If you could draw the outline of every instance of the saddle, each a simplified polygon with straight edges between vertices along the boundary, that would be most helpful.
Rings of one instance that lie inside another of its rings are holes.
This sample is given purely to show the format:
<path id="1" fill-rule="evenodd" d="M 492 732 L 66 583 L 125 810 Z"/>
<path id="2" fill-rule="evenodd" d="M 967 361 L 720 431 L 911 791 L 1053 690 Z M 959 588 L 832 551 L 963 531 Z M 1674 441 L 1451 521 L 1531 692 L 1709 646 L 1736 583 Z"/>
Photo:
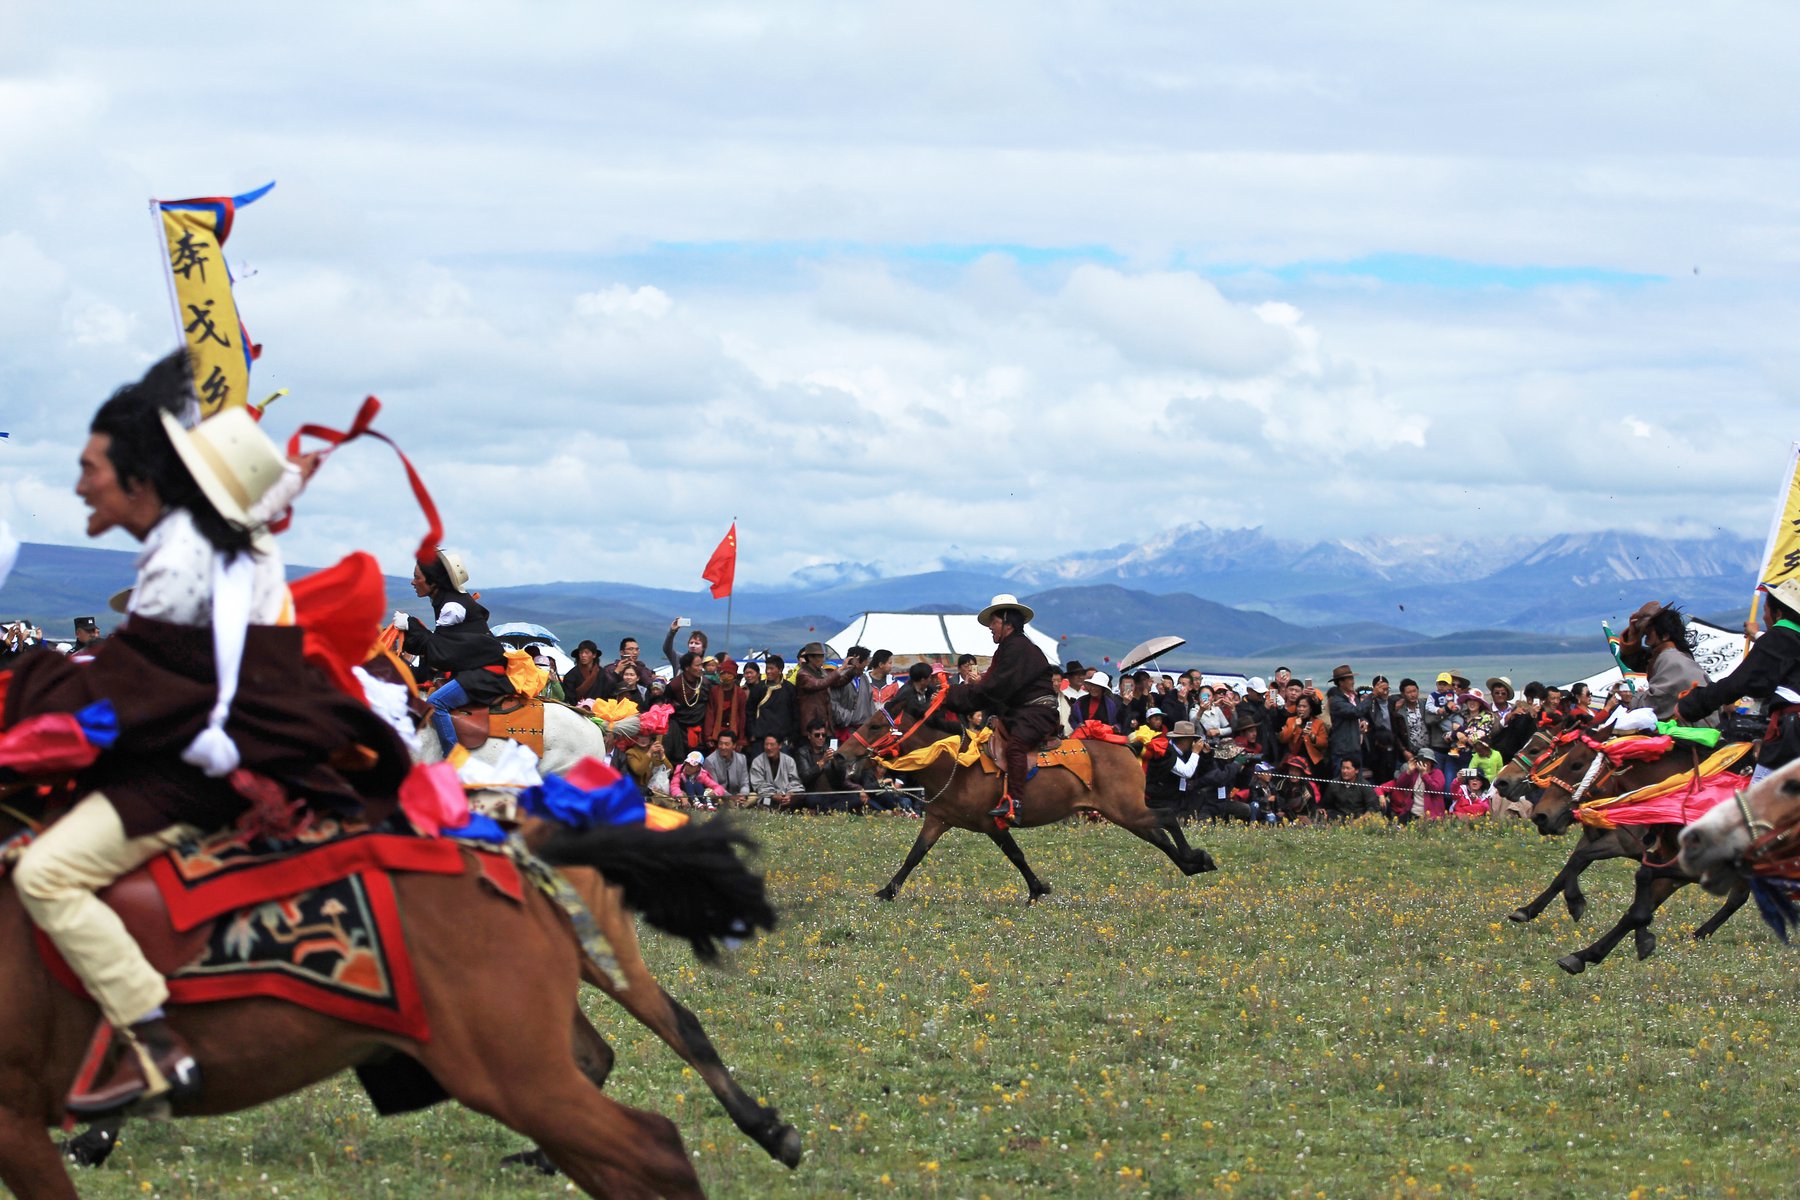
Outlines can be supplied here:
<path id="1" fill-rule="evenodd" d="M 1033 756 L 1033 771 L 1059 767 L 1069 771 L 1091 792 L 1093 785 L 1093 770 L 1092 759 L 1083 740 L 1052 737 Z M 983 773 L 991 775 L 1004 773 L 1001 758 L 1004 753 L 1003 737 L 996 729 L 983 746 L 980 763 Z"/>
<path id="2" fill-rule="evenodd" d="M 98 892 L 98 897 L 116 912 L 153 967 L 169 981 L 171 1004 L 203 1003 L 253 997 L 279 998 L 328 1015 L 419 1041 L 430 1034 L 402 932 L 391 871 L 458 875 L 475 869 L 495 890 L 517 901 L 523 897 L 521 876 L 509 859 L 469 851 L 452 841 L 375 833 L 367 826 L 322 819 L 298 837 L 275 842 L 231 829 L 175 848 Z M 58 983 L 80 995 L 81 984 L 46 937 L 33 930 L 39 956 Z"/>
<path id="3" fill-rule="evenodd" d="M 481 748 L 490 738 L 516 740 L 528 746 L 536 756 L 541 758 L 544 750 L 544 703 L 543 699 L 512 696 L 486 707 L 475 707 L 452 710 L 450 715 L 459 745 L 472 752 Z"/>

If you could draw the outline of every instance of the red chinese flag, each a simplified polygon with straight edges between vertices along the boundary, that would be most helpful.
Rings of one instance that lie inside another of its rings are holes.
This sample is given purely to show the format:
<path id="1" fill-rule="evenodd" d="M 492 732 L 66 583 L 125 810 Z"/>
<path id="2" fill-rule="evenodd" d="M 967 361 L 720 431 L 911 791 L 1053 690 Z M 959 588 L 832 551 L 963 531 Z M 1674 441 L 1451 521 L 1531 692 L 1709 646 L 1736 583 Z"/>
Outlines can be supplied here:
<path id="1" fill-rule="evenodd" d="M 704 579 L 712 585 L 711 593 L 713 598 L 723 598 L 731 595 L 734 583 L 737 552 L 735 521 L 727 534 L 710 557 L 702 573 Z"/>

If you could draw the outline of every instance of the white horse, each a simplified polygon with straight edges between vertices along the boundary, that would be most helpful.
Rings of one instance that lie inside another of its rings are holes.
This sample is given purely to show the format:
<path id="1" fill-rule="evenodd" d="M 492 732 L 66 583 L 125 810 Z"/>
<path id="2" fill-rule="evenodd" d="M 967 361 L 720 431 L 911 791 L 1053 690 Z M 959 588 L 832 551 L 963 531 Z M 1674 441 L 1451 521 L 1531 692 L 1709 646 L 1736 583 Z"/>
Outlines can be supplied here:
<path id="1" fill-rule="evenodd" d="M 1742 857 L 1757 835 L 1771 831 L 1770 817 L 1786 818 L 1800 794 L 1800 761 L 1788 765 L 1749 785 L 1732 802 L 1720 803 L 1681 831 L 1680 867 L 1714 894 L 1725 894 L 1743 875 Z"/>
<path id="2" fill-rule="evenodd" d="M 554 702 L 544 704 L 543 751 L 539 760 L 540 773 L 564 772 L 586 757 L 605 759 L 609 755 L 606 739 L 599 725 L 578 711 Z M 416 761 L 426 764 L 442 761 L 444 754 L 440 740 L 428 725 L 420 730 L 414 744 Z M 481 748 L 470 752 L 471 758 L 492 765 L 501 751 L 503 739 L 491 738 Z"/>

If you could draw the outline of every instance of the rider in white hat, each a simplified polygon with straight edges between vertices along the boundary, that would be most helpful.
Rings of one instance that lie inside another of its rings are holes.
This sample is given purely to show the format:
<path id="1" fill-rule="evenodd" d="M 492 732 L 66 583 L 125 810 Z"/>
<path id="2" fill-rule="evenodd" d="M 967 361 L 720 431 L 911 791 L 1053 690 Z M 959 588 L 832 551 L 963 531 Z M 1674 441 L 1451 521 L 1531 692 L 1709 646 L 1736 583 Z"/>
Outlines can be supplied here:
<path id="1" fill-rule="evenodd" d="M 289 463 L 243 408 L 234 408 L 187 429 L 174 414 L 193 408 L 193 387 L 185 351 L 164 359 L 101 406 L 83 451 L 77 494 L 88 504 L 90 537 L 120 527 L 143 543 L 126 623 L 82 662 L 44 653 L 21 660 L 7 689 L 2 726 L 42 713 L 112 711 L 117 737 L 79 777 L 85 796 L 27 846 L 11 875 L 24 907 L 78 977 L 124 1043 L 109 1069 L 99 1063 L 66 1102 L 70 1112 L 93 1116 L 166 1091 L 187 1096 L 198 1088 L 199 1067 L 179 1034 L 164 1017 L 167 986 L 117 917 L 94 893 L 176 843 L 230 823 L 249 806 L 232 781 L 241 766 L 314 805 L 359 806 L 362 797 L 330 762 L 335 753 L 360 744 L 376 751 L 376 766 L 359 777 L 370 794 L 394 794 L 410 763 L 393 731 L 306 664 L 294 619 L 282 561 L 264 527 L 298 492 L 317 457 Z M 239 672 L 259 682 L 238 695 Z"/>
<path id="2" fill-rule="evenodd" d="M 1695 686 L 1676 701 L 1676 717 L 1685 724 L 1695 724 L 1742 696 L 1765 701 L 1768 719 L 1753 778 L 1753 782 L 1800 758 L 1800 577 L 1762 585 L 1766 631 L 1758 636 L 1738 666 L 1728 675 L 1716 681 Z"/>
<path id="3" fill-rule="evenodd" d="M 1016 823 L 1018 800 L 1027 783 L 1032 752 L 1060 730 L 1060 716 L 1053 684 L 1055 669 L 1044 654 L 1026 635 L 1025 629 L 1034 611 L 1010 594 L 997 595 L 977 616 L 988 627 L 996 647 L 987 670 L 976 681 L 953 684 L 946 690 L 945 705 L 951 711 L 964 714 L 979 710 L 996 717 L 1001 732 L 1004 762 L 1001 800 L 990 813 L 1002 829 Z"/>

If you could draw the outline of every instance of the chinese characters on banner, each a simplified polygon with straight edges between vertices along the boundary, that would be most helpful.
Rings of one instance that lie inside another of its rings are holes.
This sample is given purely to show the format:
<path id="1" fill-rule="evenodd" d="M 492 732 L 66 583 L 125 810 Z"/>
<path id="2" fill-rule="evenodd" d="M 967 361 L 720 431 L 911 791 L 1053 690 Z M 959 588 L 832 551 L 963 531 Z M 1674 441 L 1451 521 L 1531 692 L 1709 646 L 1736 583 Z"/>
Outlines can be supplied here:
<path id="1" fill-rule="evenodd" d="M 1788 468 L 1767 543 L 1758 583 L 1767 587 L 1800 576 L 1800 443 L 1796 443 L 1790 452 Z"/>
<path id="2" fill-rule="evenodd" d="M 202 418 L 248 402 L 250 364 L 261 350 L 247 338 L 231 291 L 232 280 L 221 250 L 231 231 L 237 209 L 259 199 L 274 186 L 273 182 L 240 196 L 152 202 L 167 252 L 172 301 L 181 335 L 193 358 L 195 385 Z"/>

